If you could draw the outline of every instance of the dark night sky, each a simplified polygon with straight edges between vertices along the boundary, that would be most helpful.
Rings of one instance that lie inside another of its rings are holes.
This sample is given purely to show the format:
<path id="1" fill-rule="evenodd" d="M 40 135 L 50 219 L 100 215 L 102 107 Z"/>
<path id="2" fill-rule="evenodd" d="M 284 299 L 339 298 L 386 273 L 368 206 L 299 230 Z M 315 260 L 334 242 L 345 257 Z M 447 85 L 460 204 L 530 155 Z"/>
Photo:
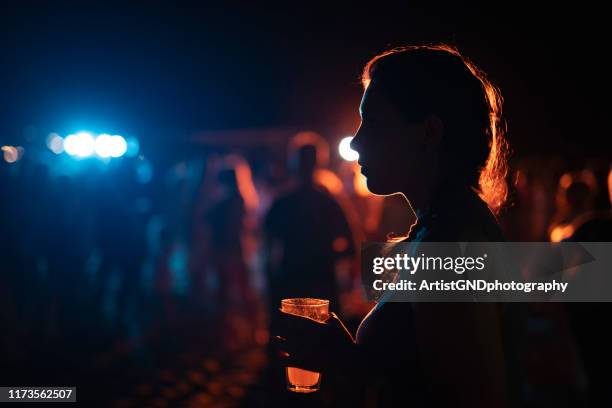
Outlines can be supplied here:
<path id="1" fill-rule="evenodd" d="M 0 124 L 2 139 L 15 140 L 29 123 L 45 131 L 68 132 L 83 128 L 101 131 L 126 132 L 169 140 L 198 130 L 270 126 L 300 126 L 320 130 L 331 136 L 349 133 L 355 127 L 360 93 L 358 78 L 362 66 L 372 55 L 390 46 L 425 41 L 451 41 L 478 63 L 503 90 L 511 139 L 518 152 L 541 151 L 552 147 L 562 152 L 597 151 L 610 148 L 607 107 L 602 104 L 609 85 L 609 70 L 605 13 L 592 7 L 562 9 L 536 10 L 510 2 L 504 5 L 480 7 L 429 5 L 407 1 L 403 7 L 373 1 L 369 7 L 354 4 L 336 8 L 287 1 L 283 7 L 258 5 L 208 6 L 141 6 L 133 4 L 128 7 L 52 5 L 20 6 L 3 10 L 0 22 L 1 69 Z"/>

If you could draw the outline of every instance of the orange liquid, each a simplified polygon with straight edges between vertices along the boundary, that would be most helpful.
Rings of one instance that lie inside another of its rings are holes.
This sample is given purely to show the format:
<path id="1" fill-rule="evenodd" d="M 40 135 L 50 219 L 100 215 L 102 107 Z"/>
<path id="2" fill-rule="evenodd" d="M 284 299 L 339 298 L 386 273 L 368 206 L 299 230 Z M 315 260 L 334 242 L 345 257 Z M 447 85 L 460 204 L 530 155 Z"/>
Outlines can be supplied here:
<path id="1" fill-rule="evenodd" d="M 319 299 L 301 298 L 295 299 L 286 299 L 281 302 L 281 312 L 309 318 L 321 322 L 325 322 L 329 315 L 328 309 L 329 305 L 328 301 Z M 309 393 L 318 391 L 321 377 L 321 373 L 293 367 L 286 367 L 286 372 L 288 387 L 289 390 L 300 393 Z"/>
<path id="2" fill-rule="evenodd" d="M 295 391 L 302 392 L 312 392 L 317 390 L 320 378 L 321 373 L 302 369 L 294 367 L 287 367 L 287 374 L 288 380 L 290 385 L 295 388 Z"/>

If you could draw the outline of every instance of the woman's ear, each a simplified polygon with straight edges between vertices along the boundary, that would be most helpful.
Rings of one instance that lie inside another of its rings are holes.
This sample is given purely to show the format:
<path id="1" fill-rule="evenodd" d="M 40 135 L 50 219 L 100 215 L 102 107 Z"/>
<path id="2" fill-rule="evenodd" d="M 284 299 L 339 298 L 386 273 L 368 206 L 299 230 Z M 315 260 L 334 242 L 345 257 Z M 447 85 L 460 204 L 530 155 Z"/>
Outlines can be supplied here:
<path id="1" fill-rule="evenodd" d="M 443 135 L 444 131 L 444 125 L 441 119 L 437 116 L 432 114 L 425 118 L 424 123 L 426 138 L 428 145 L 435 148 L 439 146 L 442 140 Z"/>

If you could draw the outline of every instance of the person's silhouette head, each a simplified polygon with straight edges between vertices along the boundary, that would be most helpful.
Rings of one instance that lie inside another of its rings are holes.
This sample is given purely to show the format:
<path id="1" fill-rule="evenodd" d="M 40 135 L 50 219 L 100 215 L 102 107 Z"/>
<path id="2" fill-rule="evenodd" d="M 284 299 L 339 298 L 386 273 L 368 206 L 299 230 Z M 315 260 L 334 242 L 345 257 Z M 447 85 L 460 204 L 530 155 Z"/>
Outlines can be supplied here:
<path id="1" fill-rule="evenodd" d="M 315 145 L 307 144 L 298 148 L 295 154 L 294 170 L 298 180 L 304 183 L 312 183 L 314 173 L 317 167 L 317 149 Z"/>
<path id="2" fill-rule="evenodd" d="M 557 190 L 556 201 L 558 211 L 572 216 L 576 216 L 582 213 L 593 210 L 599 188 L 598 181 L 594 173 L 590 169 L 586 169 L 579 171 L 566 172 L 560 178 Z"/>
<path id="3" fill-rule="evenodd" d="M 321 136 L 314 132 L 306 131 L 308 132 L 301 132 L 293 136 L 289 142 L 288 147 L 288 166 L 292 174 L 300 184 L 307 185 L 311 185 L 314 183 L 315 173 L 320 167 L 325 167 L 329 159 L 329 147 L 327 142 Z"/>
<path id="4" fill-rule="evenodd" d="M 365 67 L 362 79 L 365 90 L 360 109 L 361 125 L 350 146 L 360 154 L 359 162 L 367 179 L 368 188 L 375 194 L 385 195 L 399 192 L 404 193 L 414 206 L 426 205 L 433 191 L 440 186 L 453 187 L 471 187 L 477 190 L 492 210 L 497 210 L 504 202 L 507 194 L 506 175 L 506 144 L 500 127 L 501 97 L 496 89 L 474 65 L 448 45 L 432 46 L 412 46 L 391 50 L 372 59 Z"/>

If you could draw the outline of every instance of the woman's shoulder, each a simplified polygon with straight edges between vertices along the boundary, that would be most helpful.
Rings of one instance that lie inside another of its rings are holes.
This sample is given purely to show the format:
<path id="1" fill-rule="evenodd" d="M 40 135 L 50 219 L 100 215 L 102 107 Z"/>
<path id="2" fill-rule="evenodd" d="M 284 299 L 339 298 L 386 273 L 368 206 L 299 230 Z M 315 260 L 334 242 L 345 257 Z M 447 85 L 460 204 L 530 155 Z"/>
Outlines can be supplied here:
<path id="1" fill-rule="evenodd" d="M 501 230 L 494 217 L 479 216 L 481 217 L 458 217 L 445 220 L 444 223 L 436 228 L 432 228 L 431 233 L 426 238 L 426 240 L 436 242 L 503 242 L 504 238 Z"/>

